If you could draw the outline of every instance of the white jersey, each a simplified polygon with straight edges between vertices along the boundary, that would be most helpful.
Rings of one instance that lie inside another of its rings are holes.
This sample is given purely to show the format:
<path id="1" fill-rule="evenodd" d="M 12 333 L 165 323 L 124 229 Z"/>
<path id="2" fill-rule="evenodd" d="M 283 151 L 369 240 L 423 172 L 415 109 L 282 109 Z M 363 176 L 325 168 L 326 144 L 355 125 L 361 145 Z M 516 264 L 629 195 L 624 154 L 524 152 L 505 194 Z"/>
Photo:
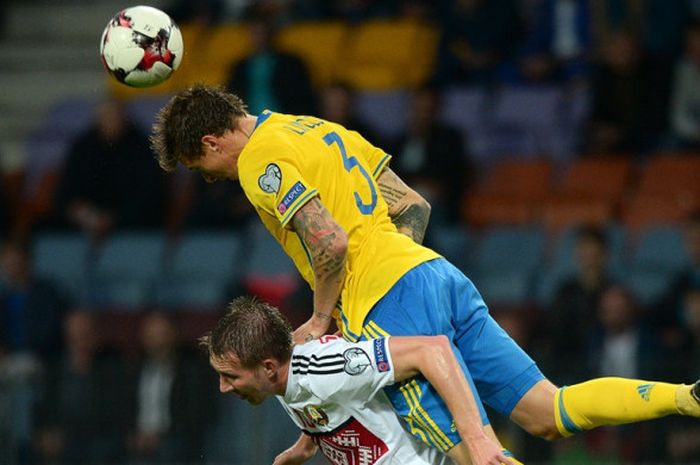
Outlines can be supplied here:
<path id="1" fill-rule="evenodd" d="M 388 348 L 388 338 L 384 338 L 352 343 L 334 336 L 324 336 L 318 340 L 294 347 L 290 364 L 289 376 L 285 395 L 277 397 L 294 422 L 311 437 L 331 463 L 335 465 L 399 465 L 415 464 L 445 465 L 453 463 L 447 456 L 415 439 L 403 429 L 396 414 L 381 388 L 394 383 L 394 367 Z"/>

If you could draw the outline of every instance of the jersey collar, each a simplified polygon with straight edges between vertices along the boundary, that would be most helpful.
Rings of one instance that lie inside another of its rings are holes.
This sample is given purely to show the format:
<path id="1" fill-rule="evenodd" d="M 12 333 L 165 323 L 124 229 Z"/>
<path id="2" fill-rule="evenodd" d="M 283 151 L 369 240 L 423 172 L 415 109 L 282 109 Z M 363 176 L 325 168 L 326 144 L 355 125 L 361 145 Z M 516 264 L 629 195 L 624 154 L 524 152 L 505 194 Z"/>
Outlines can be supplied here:
<path id="1" fill-rule="evenodd" d="M 272 115 L 272 111 L 265 109 L 267 110 L 264 110 L 258 115 L 256 123 L 253 129 L 253 132 L 262 124 Z"/>

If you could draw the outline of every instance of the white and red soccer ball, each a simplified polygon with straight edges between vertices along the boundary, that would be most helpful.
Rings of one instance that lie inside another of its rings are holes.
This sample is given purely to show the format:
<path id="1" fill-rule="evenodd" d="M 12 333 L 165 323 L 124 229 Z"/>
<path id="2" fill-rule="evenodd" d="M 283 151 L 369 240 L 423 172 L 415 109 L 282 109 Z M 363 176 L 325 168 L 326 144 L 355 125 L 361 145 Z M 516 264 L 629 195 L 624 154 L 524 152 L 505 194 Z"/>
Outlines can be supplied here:
<path id="1" fill-rule="evenodd" d="M 133 87 L 149 87 L 162 83 L 177 69 L 182 59 L 184 49 L 182 35 L 178 27 L 170 17 L 162 11 L 148 6 L 136 6 L 119 11 L 108 23 L 102 35 L 100 46 L 100 54 L 105 68 L 120 82 Z"/>

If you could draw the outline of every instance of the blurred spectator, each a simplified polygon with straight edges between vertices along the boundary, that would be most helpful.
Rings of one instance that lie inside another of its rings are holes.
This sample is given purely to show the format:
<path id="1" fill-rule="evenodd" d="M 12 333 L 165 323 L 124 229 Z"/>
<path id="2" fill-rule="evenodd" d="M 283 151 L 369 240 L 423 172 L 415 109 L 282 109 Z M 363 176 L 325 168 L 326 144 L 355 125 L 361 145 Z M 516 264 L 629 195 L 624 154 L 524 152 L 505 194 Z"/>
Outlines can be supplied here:
<path id="1" fill-rule="evenodd" d="M 589 337 L 590 357 L 590 364 L 595 368 L 594 376 L 617 376 L 636 379 L 641 378 L 647 379 L 657 377 L 656 368 L 658 346 L 654 334 L 644 323 L 641 310 L 637 306 L 635 299 L 629 290 L 619 285 L 610 285 L 601 295 L 599 304 L 597 308 L 597 314 L 600 325 Z"/>
<path id="2" fill-rule="evenodd" d="M 26 245 L 16 240 L 8 240 L 1 246 L 0 253 L 0 325 L 0 349 L 10 353 L 28 353 L 44 361 L 55 359 L 59 354 L 61 343 L 60 323 L 65 309 L 65 304 L 57 288 L 49 281 L 37 276 L 32 272 L 30 251 Z"/>
<path id="3" fill-rule="evenodd" d="M 544 0 L 537 6 L 533 22 L 520 59 L 520 74 L 524 81 L 532 83 L 553 82 L 582 82 L 587 76 L 589 66 L 588 61 L 591 42 L 591 14 L 588 0 Z"/>
<path id="4" fill-rule="evenodd" d="M 408 117 L 407 132 L 399 137 L 390 151 L 393 156 L 390 167 L 403 180 L 431 203 L 431 223 L 453 223 L 459 220 L 459 208 L 463 195 L 469 184 L 467 174 L 469 165 L 462 134 L 459 130 L 439 121 L 441 101 L 439 93 L 432 88 L 424 88 L 413 92 Z"/>
<path id="5" fill-rule="evenodd" d="M 320 109 L 320 116 L 324 119 L 340 124 L 346 128 L 358 132 L 371 143 L 378 146 L 383 145 L 377 134 L 362 121 L 358 118 L 355 106 L 356 96 L 355 91 L 350 85 L 339 82 L 335 82 L 328 85 L 321 90 Z"/>
<path id="6" fill-rule="evenodd" d="M 440 22 L 443 27 L 439 48 L 435 80 L 438 85 L 443 86 L 465 84 L 480 84 L 485 85 L 494 84 L 499 63 L 511 54 L 521 33 L 521 27 L 515 0 L 453 0 L 446 3 L 440 12 Z"/>
<path id="7" fill-rule="evenodd" d="M 0 405 L 5 405 L 6 415 L 0 415 L 0 436 L 4 436 L 9 443 L 6 451 L 22 464 L 27 462 L 31 448 L 31 428 L 36 392 L 37 379 L 46 364 L 57 359 L 61 343 L 60 326 L 64 305 L 55 287 L 49 282 L 34 275 L 31 270 L 31 258 L 27 247 L 19 241 L 9 240 L 0 245 L 0 331 Z"/>
<path id="8" fill-rule="evenodd" d="M 250 113 L 257 114 L 266 109 L 285 113 L 300 114 L 315 114 L 315 98 L 309 73 L 304 62 L 296 56 L 274 48 L 275 26 L 264 17 L 254 17 L 249 23 L 252 48 L 252 53 L 246 58 L 234 65 L 227 87 L 232 92 L 242 97 L 247 102 Z"/>
<path id="9" fill-rule="evenodd" d="M 81 310 L 75 310 L 68 314 L 64 322 L 64 334 L 67 350 L 61 361 L 52 367 L 43 386 L 44 392 L 36 416 L 36 442 L 38 463 L 52 463 L 76 465 L 122 463 L 125 456 L 125 437 L 127 414 L 124 384 L 126 377 L 126 372 L 119 358 L 101 347 L 96 324 L 91 314 Z"/>
<path id="10" fill-rule="evenodd" d="M 155 228 L 163 225 L 165 216 L 165 179 L 150 150 L 145 134 L 127 118 L 123 104 L 113 99 L 102 103 L 98 108 L 93 126 L 74 141 L 67 157 L 62 176 L 59 183 L 53 219 L 60 225 L 75 227 L 94 237 L 99 237 L 112 230 L 122 228 Z"/>
<path id="11" fill-rule="evenodd" d="M 685 53 L 676 66 L 674 79 L 672 87 L 672 97 L 670 113 L 670 123 L 674 148 L 683 150 L 688 149 L 695 150 L 700 149 L 700 20 L 696 20 L 688 28 L 686 34 Z"/>
<path id="12" fill-rule="evenodd" d="M 164 9 L 172 18 L 177 24 L 199 23 L 205 26 L 210 26 L 218 24 L 223 16 L 225 0 L 172 0 Z"/>
<path id="13" fill-rule="evenodd" d="M 246 226 L 254 211 L 238 183 L 207 183 L 201 176 L 192 175 L 188 182 L 192 192 L 191 205 L 184 219 L 186 229 L 241 229 Z"/>
<path id="14" fill-rule="evenodd" d="M 686 344 L 679 350 L 664 358 L 665 376 L 668 380 L 683 382 L 689 379 L 700 379 L 700 287 L 687 288 L 683 296 L 683 311 L 682 316 L 685 323 L 686 336 L 685 340 Z M 667 456 L 675 463 L 693 463 L 700 455 L 700 425 L 692 419 L 684 418 L 669 419 L 669 426 L 667 436 Z"/>
<path id="15" fill-rule="evenodd" d="M 652 328 L 645 323 L 642 313 L 630 291 L 621 285 L 611 285 L 602 293 L 597 310 L 600 326 L 593 331 L 589 338 L 588 365 L 592 367 L 594 377 L 610 376 L 649 379 L 658 378 L 659 356 L 657 338 Z M 598 457 L 607 454 L 614 455 L 623 463 L 640 462 L 663 459 L 663 443 L 654 423 L 642 423 L 601 429 L 594 434 L 595 440 L 587 443 Z M 653 385 L 647 387 L 653 390 Z M 639 393 L 644 396 L 644 390 Z"/>
<path id="16" fill-rule="evenodd" d="M 662 336 L 665 348 L 671 351 L 677 351 L 682 348 L 685 341 L 682 334 L 685 323 L 683 311 L 684 299 L 688 292 L 694 290 L 700 290 L 700 211 L 691 217 L 685 226 L 685 248 L 687 252 L 687 266 L 678 272 L 671 282 L 670 286 L 659 303 L 655 305 L 653 318 L 654 322 Z"/>
<path id="17" fill-rule="evenodd" d="M 651 94 L 655 91 L 651 83 L 648 64 L 644 60 L 637 37 L 625 31 L 618 31 L 611 38 L 606 47 L 603 58 L 594 71 L 592 81 L 592 111 L 589 123 L 589 142 L 588 151 L 593 154 L 620 152 L 624 153 L 650 150 L 657 143 L 658 129 L 653 126 L 654 113 L 665 112 L 666 108 L 656 108 L 652 105 L 655 101 Z"/>
<path id="18" fill-rule="evenodd" d="M 129 448 L 134 463 L 156 463 L 167 464 L 193 462 L 200 458 L 208 411 L 205 407 L 203 387 L 208 380 L 204 380 L 205 374 L 186 351 L 178 345 L 177 332 L 173 323 L 164 313 L 150 313 L 143 319 L 141 329 L 141 344 L 145 352 L 132 387 L 135 398 L 135 409 Z"/>
<path id="19" fill-rule="evenodd" d="M 583 355 L 592 330 L 598 326 L 599 320 L 596 310 L 602 293 L 611 281 L 608 272 L 608 244 L 604 231 L 594 227 L 583 227 L 577 233 L 575 247 L 576 270 L 574 275 L 566 278 L 558 286 L 549 316 L 550 327 L 548 336 L 552 344 L 552 352 L 557 354 L 559 362 L 555 370 L 559 384 L 566 384 L 579 380 L 593 377 Z"/>

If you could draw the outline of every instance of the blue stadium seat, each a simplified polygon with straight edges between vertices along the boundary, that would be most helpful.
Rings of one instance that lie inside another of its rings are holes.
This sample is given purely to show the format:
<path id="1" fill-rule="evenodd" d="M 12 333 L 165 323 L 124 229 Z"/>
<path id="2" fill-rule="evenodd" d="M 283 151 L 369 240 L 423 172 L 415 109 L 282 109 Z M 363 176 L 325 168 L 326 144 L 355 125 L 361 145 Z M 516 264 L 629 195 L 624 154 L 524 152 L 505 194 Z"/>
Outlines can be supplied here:
<path id="1" fill-rule="evenodd" d="M 668 225 L 651 227 L 640 232 L 632 247 L 631 264 L 638 268 L 655 269 L 658 273 L 671 272 L 675 271 L 688 263 L 688 258 L 684 243 L 682 227 Z"/>
<path id="2" fill-rule="evenodd" d="M 621 276 L 621 282 L 630 289 L 637 300 L 637 302 L 643 306 L 647 306 L 656 304 L 667 290 L 670 283 L 671 275 L 657 270 L 645 268 L 630 268 Z"/>
<path id="3" fill-rule="evenodd" d="M 33 264 L 34 272 L 38 275 L 50 279 L 76 304 L 83 304 L 87 296 L 85 287 L 90 257 L 90 244 L 86 236 L 80 234 L 42 233 L 35 238 L 33 244 Z"/>
<path id="4" fill-rule="evenodd" d="M 535 297 L 535 292 L 533 279 L 536 270 L 543 261 L 546 234 L 539 228 L 533 227 L 495 227 L 483 231 L 477 243 L 473 264 L 467 274 L 474 282 L 486 300 L 487 304 L 500 304 L 517 305 L 526 303 Z"/>
<path id="5" fill-rule="evenodd" d="M 465 228 L 461 226 L 447 226 L 437 225 L 435 226 L 429 226 L 427 239 L 429 240 L 428 246 L 445 257 L 448 260 L 457 267 L 466 272 L 469 267 L 472 240 L 470 232 Z"/>
<path id="6" fill-rule="evenodd" d="M 166 308 L 194 308 L 205 309 L 224 305 L 227 291 L 233 282 L 240 277 L 242 270 L 241 262 L 242 242 L 240 235 L 233 232 L 190 232 L 176 245 L 167 258 L 166 271 L 158 282 L 158 303 Z"/>
<path id="7" fill-rule="evenodd" d="M 533 272 L 543 261 L 546 235 L 539 227 L 493 227 L 482 232 L 477 243 L 474 265 L 477 270 L 505 272 L 513 271 L 526 272 Z"/>
<path id="8" fill-rule="evenodd" d="M 163 269 L 163 263 L 166 240 L 165 236 L 159 233 L 139 232 L 121 232 L 108 237 L 102 247 L 96 262 L 93 277 L 89 283 L 90 289 L 90 305 L 131 310 L 137 310 L 142 306 L 155 303 L 155 284 Z"/>

